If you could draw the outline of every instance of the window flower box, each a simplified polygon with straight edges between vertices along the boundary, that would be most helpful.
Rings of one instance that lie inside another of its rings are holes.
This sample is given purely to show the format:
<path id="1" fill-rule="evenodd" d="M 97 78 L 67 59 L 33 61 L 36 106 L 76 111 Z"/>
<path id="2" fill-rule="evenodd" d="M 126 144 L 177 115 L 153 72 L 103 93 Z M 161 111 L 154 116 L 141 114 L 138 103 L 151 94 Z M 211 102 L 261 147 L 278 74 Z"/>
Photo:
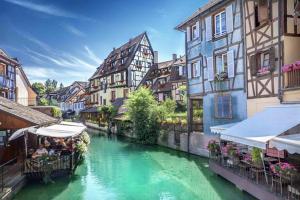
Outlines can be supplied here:
<path id="1" fill-rule="evenodd" d="M 289 72 L 293 70 L 293 64 L 286 64 L 288 65 L 284 65 L 282 68 L 282 72 L 285 72 L 283 73 L 288 72 Z"/>
<path id="2" fill-rule="evenodd" d="M 293 70 L 300 70 L 300 61 L 297 61 L 293 66 Z"/>
<path id="3" fill-rule="evenodd" d="M 226 72 L 220 72 L 219 74 L 215 74 L 215 80 L 219 81 L 223 81 L 227 79 L 228 77 L 228 73 Z"/>
<path id="4" fill-rule="evenodd" d="M 260 75 L 265 75 L 270 73 L 270 67 L 266 66 L 265 66 L 263 67 L 262 67 L 259 69 L 257 74 Z"/>

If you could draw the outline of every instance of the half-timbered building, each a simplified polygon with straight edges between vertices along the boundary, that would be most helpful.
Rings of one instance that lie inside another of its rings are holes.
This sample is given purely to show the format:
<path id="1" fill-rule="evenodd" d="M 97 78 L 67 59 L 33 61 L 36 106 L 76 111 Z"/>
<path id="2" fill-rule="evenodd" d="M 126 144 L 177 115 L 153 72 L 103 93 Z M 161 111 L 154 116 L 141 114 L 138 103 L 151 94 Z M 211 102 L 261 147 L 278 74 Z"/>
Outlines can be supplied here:
<path id="1" fill-rule="evenodd" d="M 142 86 L 150 88 L 158 101 L 160 102 L 164 101 L 168 98 L 178 101 L 182 101 L 183 100 L 179 90 L 181 85 L 185 85 L 186 81 L 185 71 L 185 61 L 184 57 L 177 58 L 177 54 L 173 54 L 172 60 L 156 63 L 152 66 L 141 82 L 140 86 Z"/>
<path id="2" fill-rule="evenodd" d="M 189 121 L 189 133 L 194 132 L 203 132 L 209 135 L 211 126 L 226 124 L 243 120 L 246 116 L 246 97 L 244 73 L 244 55 L 243 24 L 242 1 L 238 0 L 213 0 L 197 10 L 193 15 L 176 27 L 177 30 L 184 31 L 186 35 L 186 57 L 188 80 L 187 86 L 189 102 L 189 113 L 188 117 Z M 203 109 L 203 123 L 203 131 L 200 126 L 196 126 L 202 121 L 197 122 L 199 110 Z"/>
<path id="3" fill-rule="evenodd" d="M 86 87 L 88 86 L 88 82 L 75 81 L 74 83 L 69 86 L 66 87 L 61 89 L 57 92 L 58 96 L 57 100 L 60 108 L 63 112 L 69 111 L 73 111 L 77 114 L 82 110 L 85 108 L 85 104 L 84 100 L 85 100 Z"/>
<path id="4" fill-rule="evenodd" d="M 14 59 L 10 57 L 9 56 L 4 50 L 0 49 L 0 96 L 1 96 L 13 101 L 16 101 L 16 68 L 20 65 L 16 58 Z"/>
<path id="5" fill-rule="evenodd" d="M 149 39 L 145 32 L 130 40 L 119 48 L 114 48 L 113 50 L 103 62 L 94 74 L 89 80 L 90 81 L 89 92 L 90 96 L 89 105 L 93 106 L 110 105 L 119 98 L 127 98 L 129 93 L 132 91 L 134 91 L 150 68 L 154 62 L 154 53 L 151 46 Z"/>
<path id="6" fill-rule="evenodd" d="M 282 102 L 300 102 L 300 69 L 299 65 L 300 55 L 300 21 L 299 16 L 300 8 L 300 4 L 298 0 L 244 0 L 245 24 L 246 57 L 247 63 L 246 67 L 247 71 L 247 95 L 248 99 L 247 103 L 248 111 L 248 115 L 251 116 L 255 113 L 260 111 L 267 106 L 280 104 Z"/>

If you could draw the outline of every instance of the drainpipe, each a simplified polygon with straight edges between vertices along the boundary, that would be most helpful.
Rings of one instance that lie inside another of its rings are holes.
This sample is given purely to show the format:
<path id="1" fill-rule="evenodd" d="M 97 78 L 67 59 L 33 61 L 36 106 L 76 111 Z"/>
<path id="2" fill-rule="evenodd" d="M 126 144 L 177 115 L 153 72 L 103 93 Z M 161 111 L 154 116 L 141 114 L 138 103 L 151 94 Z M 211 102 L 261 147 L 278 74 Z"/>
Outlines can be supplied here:
<path id="1" fill-rule="evenodd" d="M 240 7 L 241 17 L 241 21 L 243 24 L 242 28 L 243 38 L 242 40 L 244 49 L 243 54 L 244 73 L 244 91 L 246 94 L 246 102 L 247 100 L 247 90 L 246 88 L 248 87 L 247 82 L 248 78 L 247 63 L 247 51 L 246 42 L 245 37 L 246 39 L 246 32 L 245 34 L 246 27 L 244 19 L 244 8 L 245 0 L 242 0 Z"/>
<path id="2" fill-rule="evenodd" d="M 188 54 L 187 45 L 187 34 L 185 31 L 185 50 L 186 66 L 186 82 L 187 100 L 187 131 L 187 151 L 189 154 L 190 150 L 190 140 L 191 124 L 191 116 L 190 101 L 189 85 L 188 80 L 188 57 L 187 52 Z"/>
<path id="3" fill-rule="evenodd" d="M 282 87 L 281 79 L 282 73 L 281 66 L 282 68 L 282 51 L 281 36 L 283 35 L 282 26 L 284 26 L 283 22 L 282 24 L 283 19 L 282 16 L 282 12 L 280 8 L 282 7 L 282 1 L 278 1 L 278 21 L 279 19 L 278 27 L 278 31 L 279 35 L 278 40 L 278 44 L 279 52 L 278 50 L 279 56 L 278 61 L 279 65 L 279 69 L 278 76 L 279 74 L 278 80 L 279 84 L 278 89 L 278 97 L 280 101 L 280 103 L 283 103 L 283 95 L 281 87 Z"/>

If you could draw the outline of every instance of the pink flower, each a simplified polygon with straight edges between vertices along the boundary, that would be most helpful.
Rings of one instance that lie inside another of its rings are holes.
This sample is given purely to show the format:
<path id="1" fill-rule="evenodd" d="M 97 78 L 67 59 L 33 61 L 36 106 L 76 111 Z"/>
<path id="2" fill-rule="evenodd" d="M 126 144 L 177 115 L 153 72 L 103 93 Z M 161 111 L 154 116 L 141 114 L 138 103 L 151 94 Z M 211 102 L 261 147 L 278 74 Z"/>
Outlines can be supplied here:
<path id="1" fill-rule="evenodd" d="M 282 69 L 283 72 L 289 72 L 293 70 L 293 64 L 287 64 L 283 66 Z"/>

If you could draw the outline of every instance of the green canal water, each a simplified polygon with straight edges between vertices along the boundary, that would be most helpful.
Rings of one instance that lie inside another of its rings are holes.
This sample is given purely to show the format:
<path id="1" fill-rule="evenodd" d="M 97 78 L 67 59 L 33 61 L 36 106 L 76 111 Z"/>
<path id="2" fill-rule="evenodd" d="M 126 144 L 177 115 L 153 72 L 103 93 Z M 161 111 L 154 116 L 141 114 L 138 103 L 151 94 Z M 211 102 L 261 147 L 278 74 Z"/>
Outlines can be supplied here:
<path id="1" fill-rule="evenodd" d="M 91 142 L 85 162 L 77 168 L 75 175 L 70 178 L 60 179 L 46 185 L 41 183 L 30 183 L 24 188 L 20 192 L 15 198 L 15 200 L 77 200 L 81 199 L 94 200 L 98 199 L 103 200 L 197 200 L 248 200 L 253 198 L 237 189 L 236 187 L 220 177 L 212 173 L 208 167 L 208 160 L 200 157 L 188 155 L 184 153 L 160 147 L 150 147 L 132 143 L 124 139 L 108 138 L 94 133 L 91 137 Z"/>

